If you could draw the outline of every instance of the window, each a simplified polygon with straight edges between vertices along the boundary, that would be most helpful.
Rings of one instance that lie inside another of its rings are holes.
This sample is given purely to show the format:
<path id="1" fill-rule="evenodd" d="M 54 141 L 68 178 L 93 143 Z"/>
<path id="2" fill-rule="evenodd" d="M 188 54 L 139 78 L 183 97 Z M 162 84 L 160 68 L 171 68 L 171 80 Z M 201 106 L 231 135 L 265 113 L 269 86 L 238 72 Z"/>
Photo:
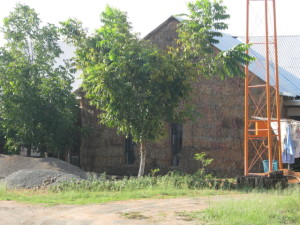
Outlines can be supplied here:
<path id="1" fill-rule="evenodd" d="M 131 136 L 130 136 L 125 139 L 125 163 L 128 164 L 133 164 L 135 160 L 134 149 L 134 143 Z"/>
<path id="2" fill-rule="evenodd" d="M 173 156 L 172 159 L 172 166 L 178 166 L 179 164 L 179 153 L 181 153 L 182 149 L 183 128 L 182 124 L 174 123 L 172 124 L 171 125 L 171 148 Z"/>

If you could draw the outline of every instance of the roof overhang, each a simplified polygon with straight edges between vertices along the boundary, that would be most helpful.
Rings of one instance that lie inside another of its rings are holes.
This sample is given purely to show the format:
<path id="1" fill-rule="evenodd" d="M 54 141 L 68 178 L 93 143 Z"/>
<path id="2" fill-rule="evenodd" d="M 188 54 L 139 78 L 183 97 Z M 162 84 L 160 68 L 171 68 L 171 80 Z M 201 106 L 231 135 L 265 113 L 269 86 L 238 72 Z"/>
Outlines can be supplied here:
<path id="1" fill-rule="evenodd" d="M 285 102 L 284 100 L 284 105 L 287 106 L 300 106 L 300 100 L 286 100 Z"/>

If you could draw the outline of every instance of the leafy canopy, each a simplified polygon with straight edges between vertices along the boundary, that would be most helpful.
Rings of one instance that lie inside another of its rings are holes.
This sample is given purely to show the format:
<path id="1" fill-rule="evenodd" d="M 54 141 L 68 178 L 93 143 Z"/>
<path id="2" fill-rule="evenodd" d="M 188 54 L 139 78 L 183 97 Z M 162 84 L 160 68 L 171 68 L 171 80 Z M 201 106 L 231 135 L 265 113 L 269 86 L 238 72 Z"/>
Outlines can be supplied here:
<path id="1" fill-rule="evenodd" d="M 31 8 L 25 5 L 17 4 L 15 9 L 9 16 L 4 19 L 4 25 L 2 29 L 6 42 L 0 50 L 0 124 L 6 136 L 7 144 L 14 146 L 27 146 L 29 149 L 33 147 L 50 151 L 60 151 L 70 146 L 72 142 L 72 138 L 76 116 L 76 103 L 74 95 L 71 92 L 71 85 L 73 78 L 69 70 L 71 65 L 67 62 L 63 65 L 58 65 L 56 61 L 62 52 L 58 43 L 59 37 L 59 31 L 57 27 L 51 24 L 41 26 L 41 21 L 38 17 L 37 13 Z"/>
<path id="2" fill-rule="evenodd" d="M 208 77 L 217 76 L 223 79 L 227 77 L 244 76 L 244 73 L 241 69 L 241 65 L 245 65 L 255 59 L 244 53 L 251 46 L 243 44 L 240 44 L 226 51 L 219 52 L 212 44 L 218 44 L 223 35 L 220 32 L 226 30 L 229 26 L 224 22 L 231 17 L 226 11 L 227 7 L 221 4 L 224 3 L 220 0 L 196 0 L 198 1 L 188 3 L 189 14 L 181 14 L 184 19 L 180 24 L 178 30 L 178 37 L 179 35 L 178 43 L 180 55 L 185 57 L 189 61 L 193 63 L 194 72 L 199 75 Z"/>
<path id="3" fill-rule="evenodd" d="M 79 21 L 71 19 L 63 23 L 63 32 L 77 47 L 77 65 L 83 72 L 83 88 L 90 103 L 102 111 L 101 116 L 101 122 L 110 127 L 116 127 L 120 133 L 133 136 L 135 142 L 146 140 L 154 140 L 161 136 L 164 121 L 169 121 L 182 118 L 178 115 L 184 115 L 178 106 L 184 97 L 188 97 L 189 91 L 192 87 L 192 82 L 197 75 L 225 77 L 244 76 L 239 65 L 246 64 L 253 59 L 244 53 L 249 46 L 241 44 L 225 52 L 219 52 L 211 45 L 218 43 L 223 34 L 219 31 L 226 30 L 228 26 L 224 21 L 230 17 L 226 12 L 226 7 L 221 5 L 222 1 L 199 0 L 188 4 L 189 14 L 184 15 L 185 19 L 180 24 L 178 30 L 178 45 L 165 51 L 139 39 L 137 34 L 133 33 L 131 25 L 127 19 L 127 14 L 117 9 L 107 6 L 105 10 L 101 15 L 101 21 L 103 26 L 90 36 L 86 33 Z"/>
<path id="4" fill-rule="evenodd" d="M 83 72 L 83 88 L 91 104 L 102 110 L 101 116 L 101 122 L 110 127 L 116 127 L 120 133 L 132 136 L 135 142 L 140 142 L 148 140 L 154 140 L 161 136 L 163 123 L 165 120 L 173 118 L 175 113 L 175 108 L 178 107 L 180 99 L 186 94 L 189 88 L 190 78 L 187 74 L 189 71 L 184 69 L 184 64 L 178 62 L 173 54 L 168 54 L 144 41 L 139 39 L 137 35 L 132 32 L 131 24 L 127 21 L 127 17 L 126 13 L 114 8 L 107 6 L 105 10 L 101 15 L 101 21 L 104 25 L 91 36 L 82 35 L 81 40 L 77 39 L 80 32 L 73 32 L 74 28 L 78 30 L 79 24 L 76 20 L 70 20 L 63 23 L 65 29 L 65 33 L 72 37 L 74 33 L 73 39 L 77 45 L 77 62 L 79 67 Z"/>

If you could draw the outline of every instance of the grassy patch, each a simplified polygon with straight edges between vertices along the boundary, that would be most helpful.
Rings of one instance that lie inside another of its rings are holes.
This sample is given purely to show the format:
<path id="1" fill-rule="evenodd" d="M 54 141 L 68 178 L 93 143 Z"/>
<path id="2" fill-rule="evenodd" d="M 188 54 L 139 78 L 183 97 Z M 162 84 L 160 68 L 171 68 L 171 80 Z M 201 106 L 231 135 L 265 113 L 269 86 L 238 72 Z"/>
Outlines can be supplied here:
<path id="1" fill-rule="evenodd" d="M 60 184 L 48 190 L 6 190 L 4 187 L 0 187 L 0 200 L 12 200 L 34 204 L 56 205 L 63 204 L 79 205 L 82 204 L 93 204 L 132 199 L 160 199 L 165 198 L 188 197 L 227 195 L 241 193 L 245 194 L 237 200 L 233 199 L 229 201 L 215 202 L 206 210 L 199 212 L 187 212 L 183 211 L 176 214 L 181 220 L 194 220 L 200 223 L 209 224 L 300 224 L 300 210 L 300 191 L 299 186 L 282 191 L 262 190 L 240 190 L 232 189 L 233 182 L 229 180 L 221 180 L 204 177 L 200 174 L 188 175 L 184 175 L 176 173 L 171 173 L 164 176 L 156 176 L 152 177 L 148 176 L 141 178 L 127 178 L 120 180 L 107 180 L 104 178 L 95 178 L 78 182 L 77 181 Z M 128 214 L 123 216 L 132 216 Z"/>
<path id="2" fill-rule="evenodd" d="M 193 197 L 194 196 L 208 196 L 229 194 L 233 192 L 227 191 L 219 191 L 208 189 L 196 190 L 171 188 L 167 189 L 157 188 L 147 188 L 143 190 L 135 190 L 113 191 L 72 191 L 54 192 L 47 190 L 7 190 L 0 186 L 0 200 L 13 200 L 27 203 L 36 204 L 40 203 L 49 205 L 68 204 L 87 204 L 102 203 L 122 200 L 135 199 L 140 199 L 147 198 L 151 199 L 160 198 L 158 199 L 167 198 L 173 198 L 187 196 Z"/>
<path id="3" fill-rule="evenodd" d="M 231 183 L 227 181 L 225 182 L 221 182 L 214 179 L 208 178 L 202 173 L 198 173 L 191 175 L 174 172 L 170 172 L 169 174 L 162 176 L 147 176 L 139 178 L 125 178 L 121 180 L 112 179 L 108 180 L 104 176 L 96 177 L 92 177 L 88 180 L 65 182 L 54 186 L 47 190 L 11 190 L 9 191 L 4 188 L 0 188 L 0 200 L 13 200 L 31 203 L 43 203 L 51 205 L 56 204 L 84 204 L 101 203 L 121 200 L 151 198 L 171 198 L 185 196 L 198 196 L 221 195 L 232 193 L 229 189 Z"/>
<path id="4" fill-rule="evenodd" d="M 241 199 L 237 200 L 228 200 L 215 203 L 212 207 L 200 212 L 188 213 L 182 214 L 186 217 L 196 219 L 200 221 L 205 221 L 206 224 L 229 224 L 234 225 L 245 224 L 267 225 L 296 224 L 300 224 L 300 187 L 292 188 L 282 191 L 267 191 L 269 192 L 256 191 L 249 193 Z"/>

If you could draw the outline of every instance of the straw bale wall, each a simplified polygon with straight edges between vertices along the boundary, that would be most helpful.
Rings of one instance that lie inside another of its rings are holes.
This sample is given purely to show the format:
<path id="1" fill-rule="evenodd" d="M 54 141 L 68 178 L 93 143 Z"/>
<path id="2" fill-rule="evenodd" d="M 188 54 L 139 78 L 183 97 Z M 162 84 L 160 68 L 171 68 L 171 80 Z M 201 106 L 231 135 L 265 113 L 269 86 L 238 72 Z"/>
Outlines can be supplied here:
<path id="1" fill-rule="evenodd" d="M 192 172 L 197 171 L 200 167 L 200 163 L 193 159 L 195 153 L 206 152 L 207 156 L 214 159 L 208 170 L 218 176 L 229 177 L 234 177 L 243 173 L 243 148 L 244 92 L 244 79 L 236 77 L 223 80 L 216 77 L 210 79 L 200 76 L 194 85 L 190 100 L 195 106 L 200 115 L 193 121 L 189 121 L 183 124 L 182 152 L 176 154 L 180 163 L 176 166 L 172 166 L 173 156 L 171 144 L 170 125 L 166 123 L 165 136 L 161 141 L 154 143 L 146 143 L 147 154 L 146 159 L 146 173 L 149 173 L 151 169 L 159 168 L 162 173 L 172 170 L 182 170 L 188 172 Z M 100 125 L 97 116 L 100 112 L 89 106 L 88 102 L 82 95 L 81 102 L 81 109 L 82 123 L 83 127 L 87 127 L 87 134 L 82 137 L 81 150 L 81 167 L 87 171 L 106 172 L 109 174 L 122 175 L 136 175 L 138 171 L 139 157 L 139 146 L 135 144 L 134 149 L 135 160 L 133 164 L 127 166 L 125 158 L 125 137 L 116 134 L 115 130 Z M 144 38 L 164 49 L 168 45 L 173 44 L 176 37 L 177 20 L 170 18 L 168 21 L 148 35 Z M 256 78 L 258 83 L 264 83 L 258 78 Z M 257 95 L 262 94 L 258 92 Z"/>
<path id="2" fill-rule="evenodd" d="M 146 40 L 154 44 L 161 49 L 166 49 L 167 47 L 176 45 L 176 39 L 178 36 L 176 31 L 178 26 L 178 20 L 177 20 L 173 17 L 171 17 L 167 20 L 161 25 L 146 36 L 145 35 L 144 40 Z"/>
<path id="3" fill-rule="evenodd" d="M 93 107 L 89 105 L 87 100 L 83 96 L 81 99 L 81 120 L 84 131 L 81 138 L 80 157 L 80 163 L 82 168 L 87 171 L 94 171 L 98 172 L 102 168 L 112 165 L 117 165 L 121 163 L 124 156 L 121 150 L 123 146 L 124 138 L 120 136 L 116 135 L 115 130 L 110 128 L 105 127 L 99 124 L 98 116 L 100 112 Z"/>

